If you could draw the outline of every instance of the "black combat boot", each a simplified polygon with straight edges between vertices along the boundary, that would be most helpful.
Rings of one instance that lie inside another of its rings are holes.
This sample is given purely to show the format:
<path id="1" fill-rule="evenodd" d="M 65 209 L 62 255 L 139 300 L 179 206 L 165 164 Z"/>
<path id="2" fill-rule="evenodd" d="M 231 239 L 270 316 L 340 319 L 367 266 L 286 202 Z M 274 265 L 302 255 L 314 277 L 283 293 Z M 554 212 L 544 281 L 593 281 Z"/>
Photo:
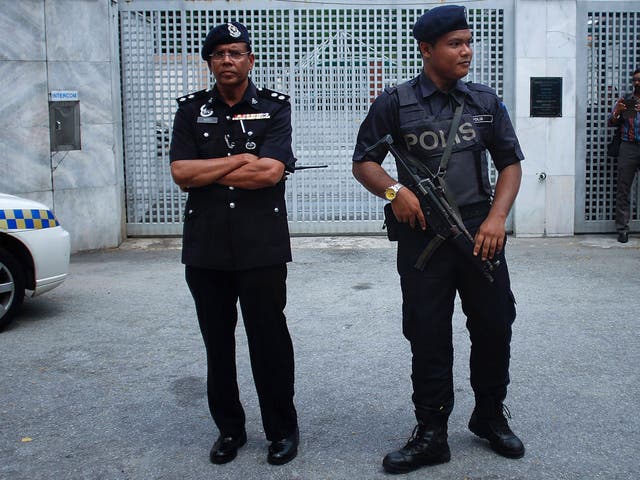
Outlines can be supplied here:
<path id="1" fill-rule="evenodd" d="M 468 425 L 469 429 L 476 435 L 489 441 L 492 449 L 497 453 L 505 457 L 517 459 L 523 457 L 525 452 L 525 448 L 522 442 L 513 432 L 508 425 L 507 418 L 511 418 L 509 410 L 500 402 L 477 402 Z"/>
<path id="2" fill-rule="evenodd" d="M 442 425 L 430 425 L 420 422 L 414 429 L 411 437 L 405 446 L 399 450 L 390 453 L 385 456 L 383 462 L 383 467 L 386 472 L 393 473 L 406 473 L 427 465 L 433 465 L 447 462 L 451 459 L 450 450 L 447 441 L 447 427 L 446 422 Z"/>

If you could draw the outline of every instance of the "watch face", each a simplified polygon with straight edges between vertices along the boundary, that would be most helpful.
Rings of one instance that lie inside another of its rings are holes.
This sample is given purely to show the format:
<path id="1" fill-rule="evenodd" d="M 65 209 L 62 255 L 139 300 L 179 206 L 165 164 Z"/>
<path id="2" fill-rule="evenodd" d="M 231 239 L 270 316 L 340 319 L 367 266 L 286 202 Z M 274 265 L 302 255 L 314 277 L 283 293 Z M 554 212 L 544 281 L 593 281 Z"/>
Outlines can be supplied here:
<path id="1" fill-rule="evenodd" d="M 396 192 L 394 189 L 388 188 L 387 190 L 386 188 L 385 195 L 386 199 L 390 201 L 394 200 L 396 196 Z"/>

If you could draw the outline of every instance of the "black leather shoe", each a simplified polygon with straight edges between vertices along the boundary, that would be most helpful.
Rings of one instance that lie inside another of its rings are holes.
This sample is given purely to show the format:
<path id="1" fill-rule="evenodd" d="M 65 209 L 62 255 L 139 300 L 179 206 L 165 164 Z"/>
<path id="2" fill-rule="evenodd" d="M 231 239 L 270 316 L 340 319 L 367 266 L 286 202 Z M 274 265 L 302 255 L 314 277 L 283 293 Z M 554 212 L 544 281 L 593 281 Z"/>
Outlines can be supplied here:
<path id="1" fill-rule="evenodd" d="M 621 243 L 627 243 L 628 241 L 628 232 L 625 230 L 620 230 L 618 234 L 618 236 L 617 241 Z"/>
<path id="2" fill-rule="evenodd" d="M 446 426 L 440 426 L 434 427 L 419 423 L 414 429 L 411 437 L 405 446 L 399 450 L 390 453 L 385 456 L 383 460 L 383 467 L 386 472 L 391 473 L 406 473 L 427 465 L 433 465 L 448 462 L 451 457 L 450 450 L 447 441 L 447 431 Z"/>
<path id="3" fill-rule="evenodd" d="M 525 452 L 525 448 L 522 442 L 513 432 L 508 425 L 507 418 L 512 418 L 506 406 L 500 404 L 492 414 L 488 416 L 481 416 L 475 408 L 468 425 L 469 429 L 476 435 L 489 441 L 492 449 L 497 453 L 502 456 L 515 459 L 523 457 Z"/>
<path id="4" fill-rule="evenodd" d="M 226 436 L 220 435 L 214 444 L 210 452 L 210 462 L 217 464 L 223 464 L 232 461 L 237 455 L 238 449 L 246 443 L 247 439 L 246 432 L 244 432 L 238 436 Z"/>
<path id="5" fill-rule="evenodd" d="M 291 435 L 280 440 L 275 441 L 270 444 L 268 451 L 267 462 L 273 465 L 283 465 L 294 459 L 297 455 L 299 442 L 299 433 L 297 427 L 295 432 Z"/>

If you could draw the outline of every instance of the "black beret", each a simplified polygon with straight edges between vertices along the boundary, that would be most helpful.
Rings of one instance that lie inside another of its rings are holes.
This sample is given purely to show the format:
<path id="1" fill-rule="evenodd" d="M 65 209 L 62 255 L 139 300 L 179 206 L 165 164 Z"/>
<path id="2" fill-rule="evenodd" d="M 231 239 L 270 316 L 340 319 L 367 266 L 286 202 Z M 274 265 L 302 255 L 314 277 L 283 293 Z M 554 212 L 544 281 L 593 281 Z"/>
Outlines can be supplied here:
<path id="1" fill-rule="evenodd" d="M 452 31 L 470 29 L 466 17 L 466 10 L 464 6 L 452 5 L 445 5 L 430 9 L 418 19 L 413 28 L 413 36 L 419 41 L 430 42 L 434 42 L 441 36 Z"/>
<path id="2" fill-rule="evenodd" d="M 250 47 L 250 37 L 247 29 L 243 24 L 233 21 L 213 27 L 208 33 L 203 43 L 201 54 L 203 60 L 207 61 L 215 46 L 222 44 L 226 44 L 243 42 L 248 44 Z"/>

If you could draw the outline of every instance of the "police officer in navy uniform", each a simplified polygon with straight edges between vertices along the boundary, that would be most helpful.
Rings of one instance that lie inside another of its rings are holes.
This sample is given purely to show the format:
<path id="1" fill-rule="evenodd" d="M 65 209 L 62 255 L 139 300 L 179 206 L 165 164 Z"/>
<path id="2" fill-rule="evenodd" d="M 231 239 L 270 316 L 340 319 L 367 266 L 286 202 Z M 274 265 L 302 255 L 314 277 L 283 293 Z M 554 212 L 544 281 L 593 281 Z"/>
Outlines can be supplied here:
<path id="1" fill-rule="evenodd" d="M 360 128 L 353 158 L 353 175 L 373 194 L 390 200 L 394 215 L 399 223 L 397 263 L 403 297 L 403 333 L 411 344 L 413 397 L 417 425 L 405 447 L 384 456 L 383 468 L 392 473 L 409 472 L 422 466 L 450 461 L 447 427 L 454 400 L 453 377 L 452 317 L 456 291 L 460 296 L 471 340 L 470 378 L 475 397 L 475 406 L 468 426 L 473 433 L 489 441 L 492 449 L 504 457 L 517 458 L 524 456 L 524 446 L 508 425 L 509 412 L 504 405 L 509 377 L 510 341 L 516 312 L 504 255 L 505 221 L 519 189 L 523 156 L 506 109 L 493 90 L 483 85 L 460 81 L 468 73 L 472 56 L 470 32 L 464 6 L 447 5 L 433 8 L 419 18 L 413 29 L 423 61 L 423 70 L 419 76 L 394 88 L 388 88 L 376 98 Z M 416 268 L 416 260 L 433 237 L 426 223 L 410 176 L 398 164 L 399 180 L 392 178 L 381 166 L 388 150 L 384 145 L 372 148 L 379 139 L 390 133 L 398 148 L 427 166 L 435 173 L 438 169 L 457 105 L 464 105 L 444 178 L 448 195 L 458 207 L 464 223 L 475 240 L 474 253 L 484 259 L 493 259 L 501 262 L 491 283 L 447 241 L 438 248 L 422 270 Z M 486 163 L 487 149 L 499 173 L 495 193 L 491 192 Z"/>
<path id="2" fill-rule="evenodd" d="M 182 261 L 185 265 L 185 276 L 194 300 L 207 355 L 207 392 L 210 411 L 220 433 L 211 450 L 210 460 L 218 465 L 233 460 L 246 441 L 245 414 L 239 398 L 235 359 L 235 333 L 238 300 L 248 340 L 252 371 L 257 391 L 265 434 L 270 443 L 267 461 L 276 465 L 287 463 L 296 456 L 298 447 L 297 413 L 294 404 L 294 353 L 285 317 L 287 262 L 292 260 L 285 202 L 284 173 L 293 171 L 296 160 L 292 151 L 291 107 L 286 95 L 256 87 L 248 77 L 255 61 L 247 28 L 239 22 L 230 22 L 211 28 L 203 44 L 201 54 L 217 81 L 212 89 L 200 91 L 178 99 L 179 107 L 175 116 L 170 153 L 172 175 L 175 183 L 188 193 L 184 219 Z"/>

